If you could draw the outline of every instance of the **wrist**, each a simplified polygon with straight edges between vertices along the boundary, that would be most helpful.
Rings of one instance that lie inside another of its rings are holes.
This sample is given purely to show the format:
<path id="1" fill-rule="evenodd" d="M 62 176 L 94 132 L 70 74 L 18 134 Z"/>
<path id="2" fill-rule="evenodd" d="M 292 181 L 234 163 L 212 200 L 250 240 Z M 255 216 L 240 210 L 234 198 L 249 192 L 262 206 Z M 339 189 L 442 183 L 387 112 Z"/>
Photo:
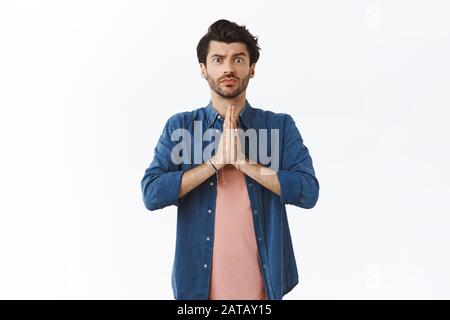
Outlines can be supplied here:
<path id="1" fill-rule="evenodd" d="M 248 163 L 248 159 L 247 158 L 244 154 L 240 154 L 237 159 L 234 165 L 238 171 L 239 170 L 242 171 L 241 169 Z"/>
<path id="2" fill-rule="evenodd" d="M 218 170 L 222 168 L 226 165 L 223 161 L 216 156 L 214 156 L 209 159 L 209 160 L 214 166 L 217 170 Z"/>

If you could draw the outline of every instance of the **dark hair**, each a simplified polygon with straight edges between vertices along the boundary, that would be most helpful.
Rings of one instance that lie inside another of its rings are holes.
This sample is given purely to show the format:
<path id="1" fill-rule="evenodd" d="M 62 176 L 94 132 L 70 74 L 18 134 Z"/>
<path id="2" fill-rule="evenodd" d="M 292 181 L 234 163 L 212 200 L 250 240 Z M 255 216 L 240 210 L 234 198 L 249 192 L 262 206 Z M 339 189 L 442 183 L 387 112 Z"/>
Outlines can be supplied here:
<path id="1" fill-rule="evenodd" d="M 197 46 L 197 55 L 199 63 L 204 63 L 206 67 L 206 59 L 209 48 L 209 44 L 211 40 L 228 43 L 236 42 L 240 42 L 245 44 L 249 53 L 250 59 L 250 65 L 257 62 L 259 58 L 259 52 L 260 48 L 258 45 L 258 38 L 253 36 L 244 26 L 246 25 L 240 26 L 233 22 L 224 19 L 220 19 L 215 22 L 208 28 L 208 32 L 201 38 Z"/>

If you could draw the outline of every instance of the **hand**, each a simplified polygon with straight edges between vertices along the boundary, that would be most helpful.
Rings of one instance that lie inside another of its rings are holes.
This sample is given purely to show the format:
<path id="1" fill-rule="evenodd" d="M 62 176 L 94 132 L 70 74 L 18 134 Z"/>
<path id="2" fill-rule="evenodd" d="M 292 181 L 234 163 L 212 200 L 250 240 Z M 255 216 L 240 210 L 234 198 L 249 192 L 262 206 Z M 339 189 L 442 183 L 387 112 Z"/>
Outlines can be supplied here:
<path id="1" fill-rule="evenodd" d="M 230 121 L 230 127 L 231 125 L 230 134 L 232 143 L 231 152 L 230 158 L 231 158 L 230 164 L 232 164 L 235 168 L 239 170 L 239 165 L 241 165 L 245 163 L 246 162 L 246 158 L 244 153 L 242 153 L 241 145 L 239 135 L 238 127 L 237 123 L 235 110 L 235 106 L 232 106 L 231 110 Z"/>
<path id="2" fill-rule="evenodd" d="M 245 160 L 245 155 L 242 153 L 240 141 L 238 133 L 237 122 L 235 116 L 235 107 L 234 105 L 228 106 L 226 116 L 225 118 L 223 131 L 220 139 L 218 147 L 218 151 L 215 156 L 211 160 L 216 167 L 218 169 L 223 167 L 227 164 L 231 164 L 239 170 L 239 164 L 242 164 Z"/>

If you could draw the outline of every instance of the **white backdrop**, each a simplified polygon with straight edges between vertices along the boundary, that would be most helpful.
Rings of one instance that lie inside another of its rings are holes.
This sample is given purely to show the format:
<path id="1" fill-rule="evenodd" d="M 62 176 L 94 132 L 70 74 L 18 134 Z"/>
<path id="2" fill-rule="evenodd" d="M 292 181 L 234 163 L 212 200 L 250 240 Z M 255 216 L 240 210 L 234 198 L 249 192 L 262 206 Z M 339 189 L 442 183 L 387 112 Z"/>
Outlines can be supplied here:
<path id="1" fill-rule="evenodd" d="M 230 1 L 226 2 L 196 1 L 126 1 L 1 1 L 0 12 L 0 299 L 173 299 L 170 282 L 175 240 L 176 206 L 153 212 L 144 209 L 139 182 L 152 158 L 154 147 L 165 122 L 171 114 L 207 105 L 210 97 L 209 88 L 200 74 L 195 48 L 210 24 L 222 17 L 246 26 L 259 40 L 262 50 L 255 77 L 250 81 L 246 96 L 253 106 L 292 114 L 309 149 L 321 187 L 318 205 L 310 210 L 287 206 L 301 283 L 284 299 L 450 298 L 450 247 L 449 152 L 450 62 L 450 1 L 365 0 L 343 1 Z"/>

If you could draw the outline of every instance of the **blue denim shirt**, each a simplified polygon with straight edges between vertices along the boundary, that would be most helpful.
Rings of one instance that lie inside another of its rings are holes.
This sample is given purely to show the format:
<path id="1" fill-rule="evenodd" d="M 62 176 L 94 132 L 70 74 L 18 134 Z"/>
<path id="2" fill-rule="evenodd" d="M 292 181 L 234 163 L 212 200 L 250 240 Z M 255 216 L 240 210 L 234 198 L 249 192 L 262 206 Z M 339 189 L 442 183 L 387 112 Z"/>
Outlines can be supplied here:
<path id="1" fill-rule="evenodd" d="M 170 117 L 166 123 L 154 151 L 154 156 L 141 181 L 143 201 L 148 210 L 153 211 L 172 205 L 177 206 L 177 225 L 175 254 L 172 271 L 172 286 L 174 298 L 178 300 L 208 299 L 211 270 L 217 188 L 217 177 L 213 175 L 182 197 L 178 197 L 183 173 L 200 164 L 195 164 L 193 160 L 180 163 L 171 159 L 172 148 L 181 141 L 172 141 L 171 134 L 175 129 L 184 128 L 193 136 L 195 131 L 194 121 L 200 121 L 202 134 L 209 128 L 222 131 L 224 121 L 213 107 L 210 99 L 207 106 L 190 111 L 177 113 Z M 292 117 L 284 113 L 276 113 L 251 106 L 246 98 L 244 109 L 239 113 L 238 124 L 244 130 L 254 128 L 259 133 L 259 129 L 278 129 L 280 145 L 279 150 L 279 162 L 277 172 L 281 189 L 279 197 L 245 174 L 246 183 L 253 214 L 254 227 L 259 255 L 260 265 L 268 298 L 279 300 L 298 284 L 298 272 L 286 212 L 286 204 L 308 209 L 315 207 L 319 194 L 319 186 L 309 152 Z M 249 156 L 249 146 L 244 142 L 245 154 Z M 201 148 L 204 149 L 212 141 L 204 141 Z M 267 137 L 259 137 L 270 141 L 271 130 Z M 270 164 L 262 164 L 268 168 Z"/>

